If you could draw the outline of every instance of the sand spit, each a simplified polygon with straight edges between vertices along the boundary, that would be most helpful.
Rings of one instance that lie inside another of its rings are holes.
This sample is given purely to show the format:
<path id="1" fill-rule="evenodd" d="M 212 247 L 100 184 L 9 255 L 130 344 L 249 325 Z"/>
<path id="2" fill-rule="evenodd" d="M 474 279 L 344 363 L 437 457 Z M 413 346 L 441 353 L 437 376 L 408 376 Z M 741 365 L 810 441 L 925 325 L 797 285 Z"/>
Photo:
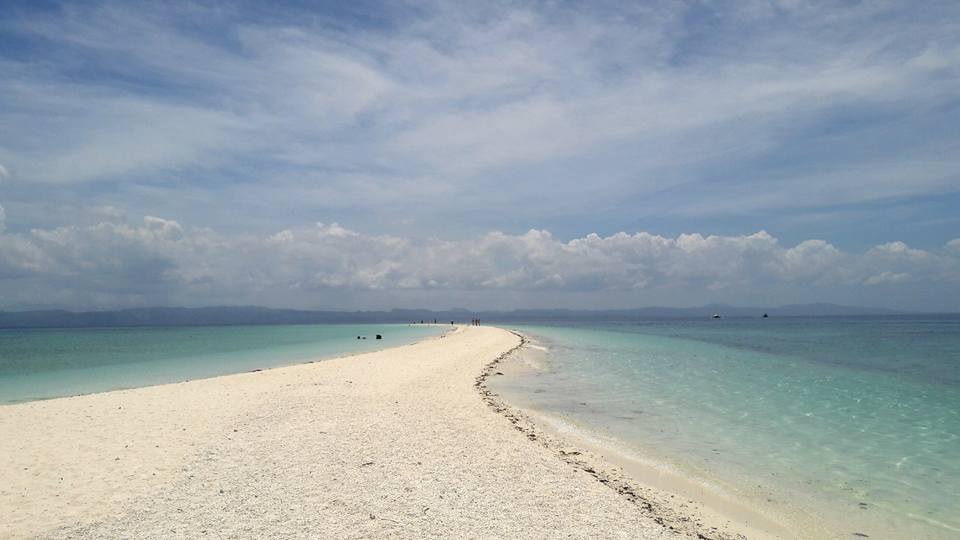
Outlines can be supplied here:
<path id="1" fill-rule="evenodd" d="M 493 413 L 473 387 L 487 365 L 521 343 L 520 337 L 501 329 L 462 326 L 442 337 L 378 352 L 308 364 L 174 384 L 0 407 L 0 537 L 82 538 L 261 537 L 360 538 L 518 538 L 655 538 L 696 537 L 696 529 L 683 529 L 651 512 L 640 512 L 642 495 L 620 494 L 585 469 L 559 458 L 555 448 L 531 443 L 509 418 Z"/>

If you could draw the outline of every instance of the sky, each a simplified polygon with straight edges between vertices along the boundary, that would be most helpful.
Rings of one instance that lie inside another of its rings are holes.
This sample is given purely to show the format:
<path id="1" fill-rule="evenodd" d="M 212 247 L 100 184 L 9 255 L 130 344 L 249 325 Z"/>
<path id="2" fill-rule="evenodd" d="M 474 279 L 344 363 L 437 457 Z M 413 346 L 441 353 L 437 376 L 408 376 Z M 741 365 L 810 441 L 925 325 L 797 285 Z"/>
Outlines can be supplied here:
<path id="1" fill-rule="evenodd" d="M 0 310 L 59 308 L 80 310 L 145 306 L 256 305 L 318 309 L 465 308 L 622 308 L 657 305 L 687 306 L 718 302 L 755 306 L 824 302 L 925 311 L 960 310 L 960 2 L 808 2 L 793 0 L 598 2 L 121 2 L 6 2 L 0 23 Z"/>

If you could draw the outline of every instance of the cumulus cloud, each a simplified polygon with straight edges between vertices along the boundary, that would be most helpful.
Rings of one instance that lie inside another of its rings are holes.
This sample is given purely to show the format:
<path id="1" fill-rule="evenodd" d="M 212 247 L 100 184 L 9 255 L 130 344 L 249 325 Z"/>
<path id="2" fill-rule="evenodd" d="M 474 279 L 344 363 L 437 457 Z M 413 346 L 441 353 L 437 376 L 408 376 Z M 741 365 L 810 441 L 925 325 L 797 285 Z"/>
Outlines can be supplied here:
<path id="1" fill-rule="evenodd" d="M 926 2 L 923 11 L 897 2 L 650 2 L 616 5 L 537 2 L 348 4 L 334 12 L 286 6 L 266 16 L 250 4 L 225 2 L 212 8 L 163 3 L 135 7 L 110 0 L 15 12 L 0 20 L 0 30 L 25 46 L 0 49 L 0 184 L 7 215 L 0 215 L 0 306 L 44 301 L 53 305 L 264 302 L 277 304 L 382 306 L 400 300 L 515 302 L 536 297 L 541 304 L 696 303 L 702 298 L 732 301 L 803 300 L 808 289 L 831 301 L 842 291 L 920 286 L 955 291 L 959 248 L 952 229 L 960 166 L 956 129 L 960 64 L 957 2 Z M 928 207 L 941 222 L 936 230 L 915 224 Z M 877 243 L 877 230 L 896 230 L 904 242 Z M 688 230 L 753 232 L 740 235 L 678 234 Z M 844 248 L 814 238 L 847 239 Z M 327 224 L 302 227 L 320 215 Z"/>
<path id="2" fill-rule="evenodd" d="M 895 273 L 887 271 L 869 277 L 863 282 L 867 285 L 877 285 L 902 283 L 910 280 L 911 276 L 906 273 Z"/>
<path id="3" fill-rule="evenodd" d="M 924 251 L 896 242 L 880 245 L 860 254 L 844 252 L 822 240 L 810 240 L 786 247 L 766 231 L 740 236 L 688 234 L 667 237 L 645 233 L 620 233 L 604 237 L 595 234 L 564 241 L 541 229 L 515 235 L 493 232 L 462 240 L 419 239 L 362 233 L 333 223 L 283 230 L 271 235 L 225 235 L 210 229 L 184 226 L 176 221 L 147 216 L 140 225 L 104 222 L 94 226 L 39 229 L 24 234 L 0 234 L 0 288 L 8 298 L 17 296 L 17 282 L 34 278 L 60 284 L 66 297 L 114 295 L 114 301 L 156 302 L 166 300 L 243 303 L 264 292 L 281 295 L 294 291 L 301 301 L 319 308 L 332 292 L 378 293 L 402 291 L 438 291 L 455 300 L 464 291 L 508 291 L 552 295 L 557 305 L 565 305 L 574 294 L 619 292 L 640 300 L 646 292 L 675 291 L 687 298 L 728 290 L 741 295 L 745 290 L 760 293 L 797 286 L 816 291 L 832 287 L 889 286 L 918 281 L 930 284 L 955 283 L 960 275 L 960 254 L 954 250 Z"/>

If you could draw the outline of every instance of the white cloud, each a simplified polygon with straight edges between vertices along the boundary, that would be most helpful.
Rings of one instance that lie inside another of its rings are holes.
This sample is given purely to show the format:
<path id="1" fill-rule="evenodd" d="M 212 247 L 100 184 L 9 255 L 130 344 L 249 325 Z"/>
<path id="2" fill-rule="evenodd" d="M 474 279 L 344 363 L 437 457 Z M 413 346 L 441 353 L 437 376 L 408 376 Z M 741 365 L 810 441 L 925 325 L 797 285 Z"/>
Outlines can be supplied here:
<path id="1" fill-rule="evenodd" d="M 187 6 L 71 5 L 0 21 L 0 31 L 45 44 L 39 58 L 0 53 L 0 178 L 9 221 L 0 208 L 0 271 L 20 281 L 0 283 L 6 298 L 46 297 L 82 304 L 87 297 L 106 303 L 287 300 L 279 291 L 297 291 L 292 301 L 344 300 L 332 291 L 535 291 L 544 295 L 612 292 L 624 298 L 692 298 L 706 290 L 736 298 L 791 288 L 862 287 L 869 282 L 957 283 L 958 240 L 928 252 L 895 242 L 854 253 L 815 238 L 788 247 L 766 232 L 738 236 L 626 234 L 559 240 L 547 231 L 646 229 L 657 215 L 671 220 L 657 230 L 680 231 L 679 219 L 734 216 L 738 222 L 695 226 L 701 230 L 778 230 L 796 239 L 809 237 L 770 222 L 780 214 L 823 215 L 842 205 L 875 231 L 866 202 L 890 202 L 957 193 L 957 136 L 948 130 L 960 84 L 960 53 L 954 3 L 932 3 L 921 12 L 891 3 L 829 5 L 787 1 L 736 3 L 735 7 L 670 2 L 568 10 L 544 4 L 430 5 L 415 18 L 396 11 L 383 26 L 319 17 L 252 17 L 230 2 L 211 9 Z M 901 237 L 924 247 L 945 241 L 914 232 Z M 316 216 L 352 224 L 296 228 Z M 125 213 L 174 217 L 127 224 Z M 394 237 L 361 233 L 370 230 L 398 231 Z M 35 276 L 35 288 L 24 287 L 23 276 Z M 857 231 L 842 230 L 836 238 L 853 238 Z M 525 234 L 487 233 L 500 227 Z M 446 240 L 424 238 L 438 229 Z"/>
<path id="2" fill-rule="evenodd" d="M 184 167 L 212 167 L 220 163 L 216 150 L 229 146 L 238 152 L 244 148 L 243 124 L 228 112 L 211 110 L 199 107 L 168 104 L 121 96 L 86 95 L 82 89 L 62 88 L 30 90 L 29 100 L 42 101 L 34 92 L 52 91 L 58 94 L 47 96 L 52 112 L 75 117 L 75 121 L 66 126 L 59 126 L 56 118 L 37 116 L 32 131 L 34 136 L 39 132 L 45 132 L 44 145 L 25 147 L 14 141 L 8 141 L 9 160 L 23 171 L 23 178 L 32 181 L 65 184 L 100 180 L 121 181 L 131 176 L 175 171 Z"/>
<path id="3" fill-rule="evenodd" d="M 496 185 L 508 170 L 526 192 L 558 193 L 542 204 L 549 209 L 572 197 L 600 209 L 620 200 L 690 183 L 712 162 L 762 157 L 795 144 L 785 136 L 839 110 L 869 106 L 885 112 L 925 109 L 956 96 L 958 45 L 945 37 L 913 43 L 931 21 L 884 22 L 882 7 L 786 7 L 761 2 L 737 15 L 716 14 L 736 39 L 708 52 L 686 51 L 684 20 L 690 8 L 674 3 L 626 9 L 619 16 L 586 9 L 572 15 L 523 5 L 481 10 L 432 6 L 429 16 L 387 32 L 366 28 L 339 30 L 304 19 L 280 24 L 243 20 L 231 9 L 134 9 L 108 2 L 92 8 L 72 7 L 56 16 L 18 21 L 18 31 L 109 59 L 120 80 L 144 78 L 165 83 L 108 85 L 80 80 L 68 83 L 47 63 L 6 61 L 7 80 L 0 87 L 9 114 L 2 118 L 17 138 L 0 139 L 0 156 L 28 180 L 47 182 L 169 182 L 187 172 L 199 182 L 211 175 L 223 180 L 252 166 L 267 173 L 262 183 L 299 177 L 297 189 L 323 189 L 344 176 L 363 179 L 372 192 L 403 199 L 391 186 L 400 181 L 409 192 L 429 194 L 438 183 L 451 187 L 424 211 L 439 212 L 441 203 L 453 206 L 478 183 Z M 820 206 L 954 191 L 951 173 L 959 164 L 936 144 L 898 150 L 896 163 L 882 150 L 852 153 L 843 164 L 776 174 L 775 189 L 750 195 L 755 185 L 711 191 L 708 200 L 681 201 L 670 210 L 698 214 L 799 206 Z M 228 25 L 235 40 L 225 47 L 183 30 L 177 23 L 182 17 Z M 593 175 L 556 175 L 551 168 L 559 161 Z M 772 26 L 780 14 L 796 18 L 793 25 Z M 349 204 L 367 208 L 371 199 L 355 194 Z M 849 139 L 859 145 L 865 134 L 857 130 Z"/>
<path id="4" fill-rule="evenodd" d="M 906 273 L 895 273 L 886 271 L 879 274 L 868 277 L 864 282 L 865 284 L 870 286 L 877 285 L 903 283 L 911 280 L 911 276 Z"/>
<path id="5" fill-rule="evenodd" d="M 560 306 L 568 296 L 585 292 L 619 292 L 641 299 L 646 292 L 682 291 L 688 298 L 722 291 L 752 291 L 757 295 L 787 287 L 805 287 L 812 291 L 843 287 L 924 283 L 935 285 L 960 281 L 960 254 L 948 248 L 940 252 L 916 250 L 898 241 L 881 245 L 862 254 L 846 253 L 821 240 L 809 240 L 787 248 L 765 231 L 743 236 L 685 234 L 670 238 L 642 232 L 603 237 L 593 234 L 567 241 L 557 240 L 548 231 L 532 230 L 518 236 L 495 232 L 459 241 L 425 240 L 362 233 L 334 223 L 287 230 L 265 236 L 240 234 L 227 236 L 208 229 L 187 227 L 170 220 L 149 216 L 138 226 L 106 222 L 93 226 L 38 229 L 26 234 L 0 234 L 3 249 L 0 268 L 7 276 L 43 278 L 60 284 L 66 297 L 113 294 L 121 303 L 125 295 L 143 301 L 176 300 L 192 304 L 254 301 L 259 293 L 284 294 L 296 290 L 300 301 L 321 304 L 332 292 L 443 291 L 450 299 L 465 291 L 512 291 L 553 295 Z M 16 280 L 0 281 L 7 298 L 17 295 Z"/>

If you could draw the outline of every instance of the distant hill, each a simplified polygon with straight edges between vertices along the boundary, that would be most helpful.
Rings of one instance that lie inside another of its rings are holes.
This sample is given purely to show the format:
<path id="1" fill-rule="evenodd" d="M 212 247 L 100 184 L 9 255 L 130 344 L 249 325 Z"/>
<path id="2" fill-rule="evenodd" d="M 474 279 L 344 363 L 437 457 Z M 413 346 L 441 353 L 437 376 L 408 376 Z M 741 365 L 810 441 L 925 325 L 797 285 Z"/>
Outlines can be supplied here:
<path id="1" fill-rule="evenodd" d="M 190 308 L 162 307 L 129 309 L 108 311 L 75 312 L 60 310 L 0 312 L 0 328 L 118 327 L 162 326 L 247 325 L 276 324 L 392 323 L 450 321 L 465 322 L 476 316 L 487 322 L 503 321 L 622 320 L 672 318 L 703 318 L 716 313 L 726 317 L 759 317 L 766 313 L 773 317 L 881 315 L 899 315 L 907 312 L 893 310 L 818 303 L 789 305 L 772 308 L 744 307 L 716 304 L 687 308 L 657 307 L 617 310 L 536 309 L 504 311 L 473 311 L 458 309 L 438 311 L 411 309 L 395 309 L 388 311 L 321 311 L 278 309 L 250 306 L 229 306 Z"/>
<path id="2" fill-rule="evenodd" d="M 275 309 L 253 306 L 220 306 L 216 307 L 186 308 L 159 307 L 90 312 L 74 312 L 58 310 L 10 312 L 0 312 L 0 328 L 94 327 L 181 326 L 344 323 L 391 322 L 406 322 L 435 317 L 434 312 L 423 310 L 403 310 L 359 312 L 318 311 Z M 458 319 L 470 318 L 465 311 L 456 313 Z"/>
<path id="3" fill-rule="evenodd" d="M 833 316 L 871 316 L 908 314 L 909 312 L 888 309 L 847 306 L 823 303 L 787 305 L 778 307 L 741 307 L 724 304 L 709 304 L 704 306 L 684 308 L 670 307 L 651 307 L 617 310 L 577 310 L 559 309 L 537 310 L 521 310 L 481 313 L 481 318 L 485 316 L 491 320 L 568 320 L 588 318 L 598 320 L 660 319 L 667 318 L 703 318 L 718 314 L 724 317 L 760 317 L 765 313 L 772 317 Z"/>

